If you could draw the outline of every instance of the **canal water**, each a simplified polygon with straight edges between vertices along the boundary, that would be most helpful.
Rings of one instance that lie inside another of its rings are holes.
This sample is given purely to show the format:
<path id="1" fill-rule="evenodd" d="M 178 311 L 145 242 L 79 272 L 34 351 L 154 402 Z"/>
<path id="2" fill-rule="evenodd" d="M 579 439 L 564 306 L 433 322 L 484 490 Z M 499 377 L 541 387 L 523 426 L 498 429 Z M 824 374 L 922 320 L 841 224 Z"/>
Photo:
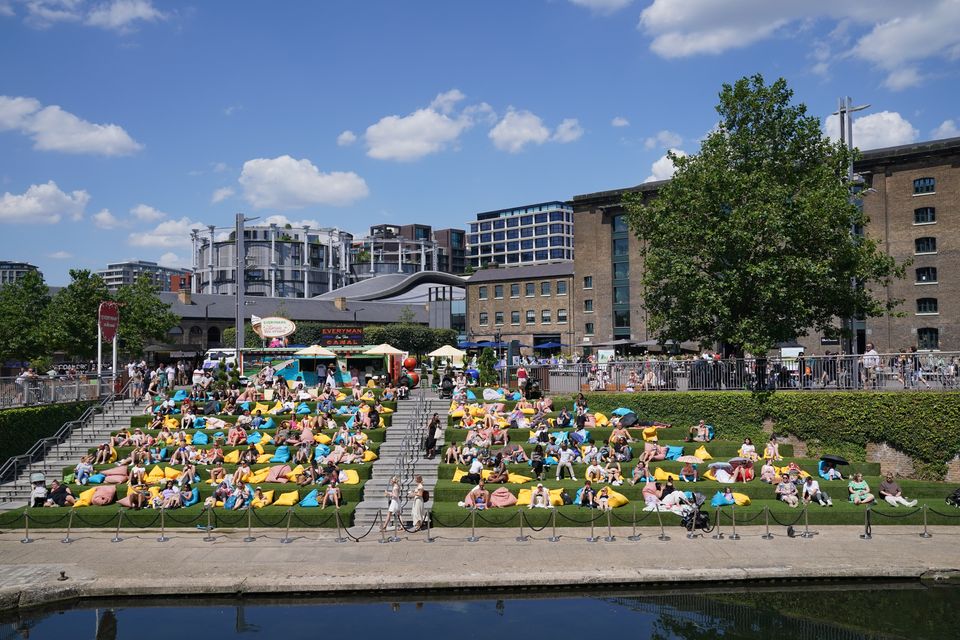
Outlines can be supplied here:
<path id="1" fill-rule="evenodd" d="M 501 597 L 464 594 L 335 601 L 290 597 L 267 600 L 238 597 L 214 601 L 172 597 L 151 601 L 79 603 L 75 608 L 9 614 L 0 618 L 0 640 L 14 639 L 175 640 L 249 638 L 421 639 L 494 640 L 549 638 L 603 639 L 617 633 L 634 639 L 731 640 L 789 639 L 846 640 L 938 639 L 960 637 L 956 620 L 960 605 L 960 587 L 926 586 L 917 582 L 861 585 L 772 586 L 620 592 L 543 592 Z"/>

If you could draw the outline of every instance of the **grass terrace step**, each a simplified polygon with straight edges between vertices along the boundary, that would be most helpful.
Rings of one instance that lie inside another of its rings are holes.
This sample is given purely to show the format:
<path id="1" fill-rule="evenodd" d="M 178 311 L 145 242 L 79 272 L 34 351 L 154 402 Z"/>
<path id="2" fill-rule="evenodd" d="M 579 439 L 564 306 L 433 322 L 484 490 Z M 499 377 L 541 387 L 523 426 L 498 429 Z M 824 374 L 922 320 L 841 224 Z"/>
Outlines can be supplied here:
<path id="1" fill-rule="evenodd" d="M 223 445 L 222 448 L 225 454 L 235 451 L 245 452 L 250 445 L 232 446 Z M 130 455 L 134 449 L 133 447 L 117 447 L 116 450 L 119 458 L 122 459 Z M 381 442 L 368 441 L 368 450 L 378 453 Z M 272 444 L 263 445 L 264 453 L 275 453 L 277 446 Z M 207 444 L 194 447 L 198 450 L 210 450 L 214 444 Z M 175 445 L 164 445 L 160 448 L 168 448 L 168 454 L 173 452 Z M 95 447 L 88 449 L 89 454 L 95 453 L 97 449 Z M 296 445 L 287 445 L 295 451 Z"/>
<path id="2" fill-rule="evenodd" d="M 281 493 L 287 493 L 298 489 L 300 499 L 304 498 L 312 489 L 323 490 L 319 485 L 309 485 L 301 487 L 294 483 L 260 483 L 252 486 L 261 488 L 266 492 L 274 489 L 274 499 Z M 351 485 L 341 484 L 340 487 L 343 498 L 350 503 L 359 502 L 363 497 L 364 484 Z M 201 502 L 207 497 L 212 495 L 216 486 L 204 482 L 192 486 L 198 488 Z M 68 484 L 75 497 L 83 491 L 99 485 L 89 485 L 85 486 L 73 483 Z M 117 485 L 117 500 L 127 496 L 128 488 L 127 484 Z"/>
<path id="3" fill-rule="evenodd" d="M 144 414 L 130 417 L 130 428 L 145 428 L 152 422 L 153 416 Z M 211 417 L 215 417 L 229 423 L 235 423 L 239 416 L 223 414 L 219 414 Z M 281 415 L 263 416 L 266 417 L 273 417 L 275 422 L 279 422 L 283 420 L 288 420 L 294 417 L 299 417 L 292 414 L 279 414 Z M 348 421 L 351 415 L 338 415 L 334 414 L 333 418 L 338 424 L 342 424 Z M 381 415 L 385 426 L 390 426 L 392 423 L 392 417 L 395 413 L 385 413 Z M 172 417 L 179 419 L 180 415 L 175 413 Z M 309 415 L 316 415 L 315 410 Z"/>
<path id="4" fill-rule="evenodd" d="M 683 442 L 689 434 L 688 429 L 672 428 L 668 429 L 659 429 L 657 433 L 660 443 L 668 442 L 682 444 L 695 447 L 705 443 L 709 451 L 711 445 L 715 443 L 734 444 L 738 447 L 742 444 L 742 440 L 735 440 L 719 438 L 707 443 L 693 442 Z M 597 442 L 606 442 L 612 433 L 613 429 L 609 427 L 588 429 L 590 438 Z M 446 441 L 462 442 L 470 430 L 457 428 L 447 428 L 444 433 Z M 507 429 L 511 442 L 521 441 L 526 442 L 530 437 L 530 429 Z M 641 430 L 631 428 L 627 431 L 635 441 L 642 441 Z M 757 449 L 761 454 L 766 442 L 753 441 Z M 550 428 L 549 433 L 560 431 L 572 433 L 575 429 L 567 428 L 562 429 Z M 787 445 L 781 444 L 781 450 Z"/>
<path id="5" fill-rule="evenodd" d="M 338 465 L 341 470 L 353 469 L 357 471 L 359 477 L 362 482 L 370 478 L 372 473 L 372 462 L 362 464 L 350 464 Z M 284 463 L 268 463 L 251 465 L 251 470 L 255 471 L 283 464 L 288 465 L 292 469 L 297 465 L 291 462 Z M 162 462 L 150 464 L 145 467 L 148 473 L 157 463 L 162 468 L 171 467 L 179 471 L 183 469 L 183 465 L 170 465 Z M 197 472 L 205 480 L 210 477 L 208 471 L 213 466 L 203 466 L 197 465 Z M 61 472 L 61 479 L 75 472 L 75 465 L 62 467 Z M 116 467 L 115 464 L 94 465 L 95 473 Z M 240 465 L 227 463 L 222 466 L 229 475 Z"/>
<path id="6" fill-rule="evenodd" d="M 841 469 L 845 478 L 857 472 L 862 473 L 866 476 L 880 476 L 880 463 L 855 463 Z M 775 463 L 776 466 L 786 466 L 792 461 L 797 463 L 800 468 L 817 477 L 818 469 L 818 462 L 814 460 L 801 458 L 786 458 L 782 461 Z M 685 464 L 673 461 L 661 461 L 650 464 L 651 473 L 658 468 L 677 475 Z M 467 469 L 467 465 L 444 464 L 439 465 L 438 475 L 442 478 L 452 478 L 455 468 Z M 532 475 L 532 468 L 526 463 L 506 465 L 509 471 L 526 475 Z M 629 478 L 637 461 L 636 456 L 632 461 L 620 463 L 623 474 Z M 575 472 L 580 477 L 585 472 L 586 464 L 573 464 Z M 708 470 L 708 465 L 711 461 L 698 465 L 701 475 Z M 546 474 L 555 473 L 555 466 L 550 466 Z M 760 466 L 755 464 L 755 474 L 759 476 Z"/>

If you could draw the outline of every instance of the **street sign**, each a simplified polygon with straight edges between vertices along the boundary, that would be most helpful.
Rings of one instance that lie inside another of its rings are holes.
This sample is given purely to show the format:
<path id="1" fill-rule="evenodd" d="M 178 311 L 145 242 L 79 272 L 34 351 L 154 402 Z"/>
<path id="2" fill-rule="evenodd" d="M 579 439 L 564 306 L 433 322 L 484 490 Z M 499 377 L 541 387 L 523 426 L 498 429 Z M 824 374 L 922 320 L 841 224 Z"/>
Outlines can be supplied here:
<path id="1" fill-rule="evenodd" d="M 292 334 L 296 331 L 296 324 L 288 319 L 280 317 L 274 317 L 260 318 L 256 316 L 251 316 L 251 323 L 254 331 L 262 338 L 280 338 L 288 336 Z"/>
<path id="2" fill-rule="evenodd" d="M 360 346 L 364 344 L 364 333 L 362 327 L 323 327 L 321 330 L 321 337 L 320 344 L 323 346 Z"/>
<path id="3" fill-rule="evenodd" d="M 119 324 L 119 308 L 116 302 L 103 302 L 99 305 L 98 316 L 98 324 L 103 340 L 107 342 L 113 342 L 116 336 Z"/>

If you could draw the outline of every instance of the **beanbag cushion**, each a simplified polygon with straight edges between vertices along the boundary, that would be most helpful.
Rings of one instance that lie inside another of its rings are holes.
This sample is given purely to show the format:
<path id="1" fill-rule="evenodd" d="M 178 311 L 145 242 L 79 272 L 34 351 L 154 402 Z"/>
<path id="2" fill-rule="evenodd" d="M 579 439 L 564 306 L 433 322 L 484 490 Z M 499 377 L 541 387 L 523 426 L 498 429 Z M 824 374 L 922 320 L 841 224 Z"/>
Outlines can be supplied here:
<path id="1" fill-rule="evenodd" d="M 658 440 L 658 428 L 654 426 L 648 426 L 650 427 L 645 427 L 642 431 L 643 440 L 649 442 L 653 442 Z"/>
<path id="2" fill-rule="evenodd" d="M 534 415 L 536 411 L 532 408 L 527 407 L 520 410 L 525 415 Z"/>
<path id="3" fill-rule="evenodd" d="M 461 418 L 465 415 L 463 410 L 456 410 L 449 413 L 450 417 L 457 418 Z"/>
<path id="4" fill-rule="evenodd" d="M 467 474 L 467 472 L 461 469 L 457 468 L 453 475 L 452 482 L 460 482 Z"/>
<path id="5" fill-rule="evenodd" d="M 327 445 L 331 444 L 332 440 L 330 436 L 325 434 L 319 433 L 314 436 L 314 441 L 319 444 Z"/>
<path id="6" fill-rule="evenodd" d="M 568 441 L 569 432 L 564 431 L 557 431 L 549 434 L 554 437 L 557 444 L 560 444 Z"/>
<path id="7" fill-rule="evenodd" d="M 563 500 L 561 496 L 563 488 L 549 489 L 551 506 L 563 506 Z M 532 493 L 532 489 L 522 489 L 518 492 L 517 499 L 517 504 L 526 506 L 530 504 Z"/>
<path id="8" fill-rule="evenodd" d="M 680 481 L 679 475 L 667 472 L 662 468 L 659 467 L 655 469 L 653 476 L 656 481 L 664 482 L 671 479 L 675 481 Z"/>
<path id="9" fill-rule="evenodd" d="M 524 484 L 531 481 L 532 477 L 525 476 L 520 474 L 512 473 L 508 473 L 508 483 L 517 484 Z"/>
<path id="10" fill-rule="evenodd" d="M 319 503 L 317 499 L 317 490 L 315 489 L 309 492 L 299 503 L 299 507 L 318 507 Z"/>
<path id="11" fill-rule="evenodd" d="M 261 429 L 273 429 L 276 425 L 273 417 L 268 417 L 261 426 Z"/>
<path id="12" fill-rule="evenodd" d="M 94 493 L 90 502 L 92 505 L 103 506 L 113 503 L 116 498 L 116 485 L 106 485 L 101 487 L 96 488 Z"/>
<path id="13" fill-rule="evenodd" d="M 94 495 L 98 488 L 90 488 L 80 493 L 75 503 L 74 502 L 74 507 L 81 507 L 90 506 L 92 500 Z"/>
<path id="14" fill-rule="evenodd" d="M 306 415 L 311 413 L 311 410 L 305 402 L 301 402 L 296 408 L 295 413 L 298 415 Z M 302 503 L 301 506 L 305 506 Z"/>
<path id="15" fill-rule="evenodd" d="M 160 467 L 159 465 L 155 465 L 150 471 L 147 475 L 146 480 L 150 483 L 155 483 L 166 479 L 165 473 Z"/>
<path id="16" fill-rule="evenodd" d="M 270 472 L 270 468 L 266 467 L 261 469 L 254 471 L 249 478 L 249 482 L 253 484 L 260 484 L 265 482 Z"/>
<path id="17" fill-rule="evenodd" d="M 683 455 L 683 446 L 667 446 L 667 450 L 666 459 L 675 460 Z"/>
<path id="18" fill-rule="evenodd" d="M 274 494 L 274 490 L 263 491 L 263 500 L 255 498 L 252 501 L 252 506 L 255 508 L 261 508 L 268 505 L 272 503 Z"/>
<path id="19" fill-rule="evenodd" d="M 505 487 L 501 486 L 491 493 L 490 504 L 490 508 L 503 508 L 516 505 L 518 502 L 517 498 Z"/>
<path id="20" fill-rule="evenodd" d="M 596 426 L 599 427 L 605 426 L 609 424 L 609 420 L 605 414 L 597 412 L 594 416 Z"/>
<path id="21" fill-rule="evenodd" d="M 291 473 L 291 468 L 286 465 L 279 465 L 270 467 L 268 473 L 264 482 L 269 483 L 284 483 L 288 482 L 287 475 Z"/>
<path id="22" fill-rule="evenodd" d="M 299 498 L 299 492 L 295 490 L 290 492 L 281 494 L 272 505 L 276 506 L 292 506 L 296 504 Z"/>
<path id="23" fill-rule="evenodd" d="M 702 460 L 710 460 L 714 458 L 706 449 L 704 445 L 700 445 L 696 450 L 693 455 L 694 455 Z"/>
<path id="24" fill-rule="evenodd" d="M 734 492 L 733 495 L 736 506 L 747 506 L 751 504 L 751 498 L 747 495 L 742 493 Z"/>
<path id="25" fill-rule="evenodd" d="M 92 475 L 88 479 L 88 483 L 93 484 L 100 484 L 104 482 L 106 477 L 103 473 L 97 473 Z"/>
<path id="26" fill-rule="evenodd" d="M 258 402 L 254 407 L 252 413 L 255 414 L 258 410 L 262 413 L 266 413 L 270 410 L 269 406 L 265 403 Z"/>
<path id="27" fill-rule="evenodd" d="M 128 491 L 126 496 L 117 501 L 116 505 L 128 508 L 132 508 L 131 495 Z"/>
<path id="28" fill-rule="evenodd" d="M 265 453 L 265 450 L 263 445 L 259 443 L 255 443 L 254 447 L 258 454 L 258 458 Z"/>
<path id="29" fill-rule="evenodd" d="M 735 499 L 732 495 L 728 498 L 723 492 L 716 492 L 711 501 L 711 505 L 716 508 L 733 504 L 735 504 Z"/>
<path id="30" fill-rule="evenodd" d="M 206 420 L 203 416 L 199 416 L 195 418 L 193 425 L 195 429 L 203 428 L 206 424 Z"/>
<path id="31" fill-rule="evenodd" d="M 622 416 L 635 412 L 625 407 L 619 407 L 611 412 L 613 415 Z"/>
<path id="32" fill-rule="evenodd" d="M 349 469 L 340 471 L 340 482 L 344 484 L 353 485 L 359 484 L 360 481 L 358 472 L 353 469 Z"/>
<path id="33" fill-rule="evenodd" d="M 247 436 L 246 440 L 247 444 L 259 444 L 263 436 L 260 432 L 254 431 Z"/>
<path id="34" fill-rule="evenodd" d="M 199 502 L 199 489 L 195 487 L 191 489 L 191 497 L 184 502 L 183 505 L 185 507 L 193 506 Z"/>
<path id="35" fill-rule="evenodd" d="M 107 484 L 111 484 L 113 485 L 125 483 L 128 479 L 128 476 L 125 471 L 121 476 L 120 474 L 106 475 L 104 482 Z M 123 468 L 120 469 L 123 470 Z"/>
<path id="36" fill-rule="evenodd" d="M 257 464 L 261 464 L 268 463 L 272 460 L 273 454 L 269 453 L 265 453 L 258 456 L 257 460 Z"/>
<path id="37" fill-rule="evenodd" d="M 293 482 L 297 481 L 297 478 L 303 473 L 304 469 L 303 465 L 297 465 L 291 472 L 287 474 L 286 478 L 290 481 Z"/>
<path id="38" fill-rule="evenodd" d="M 207 434 L 202 432 L 198 432 L 193 435 L 193 445 L 205 445 L 209 443 L 209 438 Z"/>
<path id="39" fill-rule="evenodd" d="M 363 462 L 371 462 L 378 459 L 378 457 L 376 453 L 370 450 L 366 450 L 363 455 Z"/>
<path id="40" fill-rule="evenodd" d="M 466 395 L 467 400 L 470 401 L 476 401 L 477 399 L 476 395 L 473 391 L 469 390 L 467 390 Z"/>
<path id="41" fill-rule="evenodd" d="M 522 396 L 519 392 L 513 392 L 510 397 L 512 401 L 517 401 L 521 400 Z"/>
<path id="42" fill-rule="evenodd" d="M 239 458 L 240 454 L 239 450 L 234 450 L 224 455 L 224 463 L 229 463 L 235 464 L 239 462 Z"/>
<path id="43" fill-rule="evenodd" d="M 609 498 L 608 499 L 608 503 L 611 508 L 617 508 L 625 505 L 629 503 L 629 499 L 622 494 L 612 489 L 608 489 Z"/>
<path id="44" fill-rule="evenodd" d="M 180 475 L 180 471 L 177 470 L 171 467 L 166 467 L 164 470 L 164 475 L 165 479 L 170 479 L 174 480 L 178 479 Z"/>
<path id="45" fill-rule="evenodd" d="M 322 444 L 317 444 L 315 450 L 315 454 L 314 456 L 316 460 L 320 460 L 321 458 L 329 455 L 330 451 L 330 447 Z"/>
<path id="46" fill-rule="evenodd" d="M 187 394 L 186 390 L 181 389 L 176 392 L 171 399 L 175 402 L 181 402 L 187 398 Z"/>
<path id="47" fill-rule="evenodd" d="M 281 463 L 286 462 L 290 460 L 290 455 L 288 447 L 285 445 L 280 445 L 276 450 L 274 454 L 270 460 L 270 462 Z"/>

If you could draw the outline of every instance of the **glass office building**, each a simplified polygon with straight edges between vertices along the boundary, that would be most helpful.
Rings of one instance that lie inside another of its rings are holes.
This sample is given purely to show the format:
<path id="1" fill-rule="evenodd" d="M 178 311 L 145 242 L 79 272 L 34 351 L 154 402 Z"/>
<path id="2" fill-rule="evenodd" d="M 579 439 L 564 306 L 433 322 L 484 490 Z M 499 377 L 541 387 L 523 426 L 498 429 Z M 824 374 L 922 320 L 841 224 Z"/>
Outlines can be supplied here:
<path id="1" fill-rule="evenodd" d="M 506 209 L 478 213 L 475 221 L 469 223 L 468 244 L 468 260 L 472 269 L 481 269 L 490 264 L 505 266 L 516 266 L 571 261 L 574 256 L 573 231 L 573 207 L 562 201 L 553 201 Z"/>

